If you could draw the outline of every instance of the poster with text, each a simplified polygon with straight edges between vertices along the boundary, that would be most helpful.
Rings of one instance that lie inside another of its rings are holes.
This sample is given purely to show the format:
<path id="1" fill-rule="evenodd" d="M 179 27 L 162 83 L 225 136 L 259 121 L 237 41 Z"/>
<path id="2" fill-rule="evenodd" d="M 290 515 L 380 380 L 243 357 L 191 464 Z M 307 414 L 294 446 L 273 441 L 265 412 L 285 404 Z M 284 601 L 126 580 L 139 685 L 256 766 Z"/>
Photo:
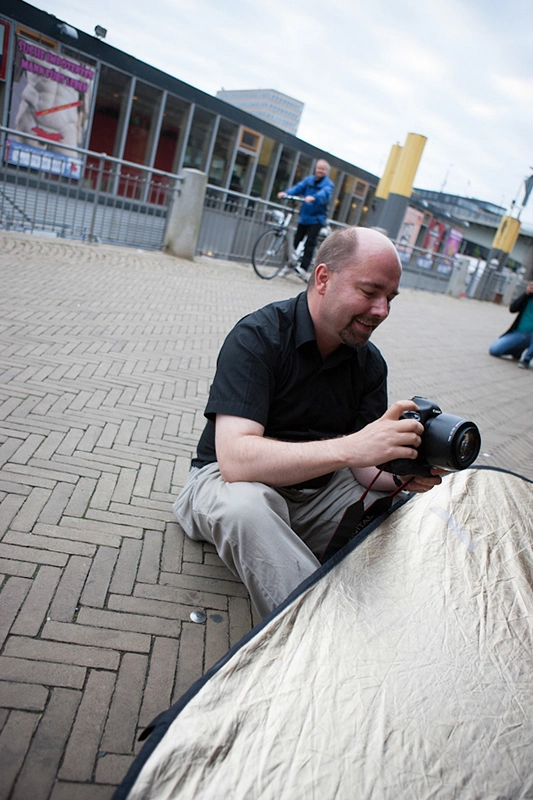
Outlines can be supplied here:
<path id="1" fill-rule="evenodd" d="M 405 264 L 409 262 L 423 221 L 424 213 L 408 206 L 399 234 L 397 249 L 400 256 L 400 260 Z"/>
<path id="2" fill-rule="evenodd" d="M 457 253 L 461 244 L 463 237 L 462 230 L 451 228 L 446 238 L 441 251 L 441 255 L 447 257 L 437 262 L 437 271 L 447 275 L 451 272 L 453 264 L 453 260 Z"/>
<path id="3" fill-rule="evenodd" d="M 7 162 L 79 179 L 83 160 L 71 148 L 84 147 L 95 75 L 93 70 L 80 61 L 28 41 L 21 37 L 17 37 L 15 52 L 13 85 L 9 126 L 21 135 L 10 135 L 4 155 Z M 39 136 L 42 141 L 26 138 L 24 134 Z"/>
<path id="4" fill-rule="evenodd" d="M 442 241 L 446 227 L 445 223 L 433 219 L 430 224 L 422 246 L 426 252 L 420 255 L 417 259 L 417 266 L 427 269 L 431 269 L 433 265 L 433 254 L 437 252 Z"/>

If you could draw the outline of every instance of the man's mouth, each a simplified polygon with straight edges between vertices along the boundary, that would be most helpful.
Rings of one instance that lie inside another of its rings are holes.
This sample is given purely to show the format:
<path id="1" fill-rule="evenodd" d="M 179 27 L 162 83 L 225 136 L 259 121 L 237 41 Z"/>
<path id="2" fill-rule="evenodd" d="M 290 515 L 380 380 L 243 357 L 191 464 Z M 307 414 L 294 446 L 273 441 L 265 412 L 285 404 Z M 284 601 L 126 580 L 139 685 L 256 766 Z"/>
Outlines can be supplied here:
<path id="1" fill-rule="evenodd" d="M 370 321 L 371 320 L 366 320 L 359 318 L 355 318 L 351 321 L 354 322 L 362 328 L 369 333 L 372 333 L 379 323 L 374 320 Z"/>

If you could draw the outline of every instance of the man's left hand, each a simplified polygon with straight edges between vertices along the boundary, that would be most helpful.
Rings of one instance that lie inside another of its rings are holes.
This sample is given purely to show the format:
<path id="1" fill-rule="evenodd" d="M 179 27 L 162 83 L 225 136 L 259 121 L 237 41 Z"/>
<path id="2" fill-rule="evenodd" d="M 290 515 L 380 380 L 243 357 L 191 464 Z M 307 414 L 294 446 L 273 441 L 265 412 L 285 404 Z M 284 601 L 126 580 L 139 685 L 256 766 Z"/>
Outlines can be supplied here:
<path id="1" fill-rule="evenodd" d="M 428 491 L 434 487 L 441 484 L 442 480 L 441 476 L 447 474 L 446 471 L 432 466 L 431 471 L 431 476 L 413 476 L 405 488 L 407 491 L 415 493 L 423 493 Z M 404 481 L 408 480 L 408 476 L 400 476 L 403 482 Z"/>

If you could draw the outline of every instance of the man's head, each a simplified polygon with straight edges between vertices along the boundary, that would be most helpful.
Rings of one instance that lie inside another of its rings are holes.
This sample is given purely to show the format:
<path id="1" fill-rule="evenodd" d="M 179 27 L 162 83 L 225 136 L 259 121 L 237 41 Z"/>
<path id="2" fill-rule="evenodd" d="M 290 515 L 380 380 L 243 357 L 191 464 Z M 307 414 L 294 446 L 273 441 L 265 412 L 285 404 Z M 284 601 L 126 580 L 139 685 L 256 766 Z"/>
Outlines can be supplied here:
<path id="1" fill-rule="evenodd" d="M 330 169 L 330 165 L 325 159 L 321 159 L 317 161 L 314 172 L 316 179 L 320 179 L 327 175 L 328 175 Z"/>
<path id="2" fill-rule="evenodd" d="M 319 346 L 324 356 L 333 351 L 342 343 L 354 348 L 361 347 L 366 343 L 377 326 L 388 317 L 391 300 L 397 295 L 401 272 L 401 264 L 395 247 L 387 237 L 373 229 L 352 227 L 340 229 L 328 236 L 319 249 L 316 257 L 314 274 L 309 283 L 308 300 Z"/>

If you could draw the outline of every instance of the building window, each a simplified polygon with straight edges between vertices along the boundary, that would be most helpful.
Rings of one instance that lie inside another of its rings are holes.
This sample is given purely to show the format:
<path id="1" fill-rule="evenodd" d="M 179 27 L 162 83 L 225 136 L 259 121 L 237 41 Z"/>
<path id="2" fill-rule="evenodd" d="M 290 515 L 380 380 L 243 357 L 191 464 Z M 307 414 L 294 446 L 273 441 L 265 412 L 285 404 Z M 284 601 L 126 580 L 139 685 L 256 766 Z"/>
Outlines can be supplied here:
<path id="1" fill-rule="evenodd" d="M 124 160 L 130 161 L 141 164 L 149 164 L 155 131 L 159 116 L 159 111 L 162 95 L 162 91 L 137 80 L 135 87 L 123 156 Z"/>
<path id="2" fill-rule="evenodd" d="M 225 186 L 227 178 L 230 161 L 232 157 L 238 129 L 237 125 L 221 118 L 219 125 L 215 142 L 209 170 L 208 181 L 215 186 Z"/>
<path id="3" fill-rule="evenodd" d="M 117 155 L 117 150 L 119 146 L 130 89 L 131 77 L 103 64 L 100 72 L 89 145 L 89 149 L 96 152 Z"/>
<path id="4" fill-rule="evenodd" d="M 296 152 L 286 147 L 283 147 L 270 198 L 271 201 L 276 201 L 278 192 L 290 188 L 290 181 Z"/>
<path id="5" fill-rule="evenodd" d="M 216 116 L 196 106 L 195 110 L 186 150 L 183 166 L 186 168 L 191 168 L 201 170 L 205 170 L 206 166 L 206 161 L 211 141 Z"/>
<path id="6" fill-rule="evenodd" d="M 259 149 L 261 139 L 261 135 L 247 128 L 243 128 L 241 134 L 239 146 L 241 148 L 251 152 L 256 153 Z"/>
<path id="7" fill-rule="evenodd" d="M 311 157 L 301 154 L 300 154 L 295 172 L 294 183 L 297 183 L 302 180 L 306 177 L 311 174 L 312 161 Z"/>
<path id="8" fill-rule="evenodd" d="M 277 151 L 276 143 L 268 137 L 264 137 L 262 143 L 254 178 L 252 188 L 250 193 L 255 197 L 264 197 L 268 189 L 269 178 L 271 174 L 273 154 Z"/>
<path id="9" fill-rule="evenodd" d="M 174 96 L 168 94 L 164 110 L 154 163 L 154 168 L 164 171 L 174 173 L 177 168 L 177 164 L 179 156 L 179 141 L 188 104 Z"/>

